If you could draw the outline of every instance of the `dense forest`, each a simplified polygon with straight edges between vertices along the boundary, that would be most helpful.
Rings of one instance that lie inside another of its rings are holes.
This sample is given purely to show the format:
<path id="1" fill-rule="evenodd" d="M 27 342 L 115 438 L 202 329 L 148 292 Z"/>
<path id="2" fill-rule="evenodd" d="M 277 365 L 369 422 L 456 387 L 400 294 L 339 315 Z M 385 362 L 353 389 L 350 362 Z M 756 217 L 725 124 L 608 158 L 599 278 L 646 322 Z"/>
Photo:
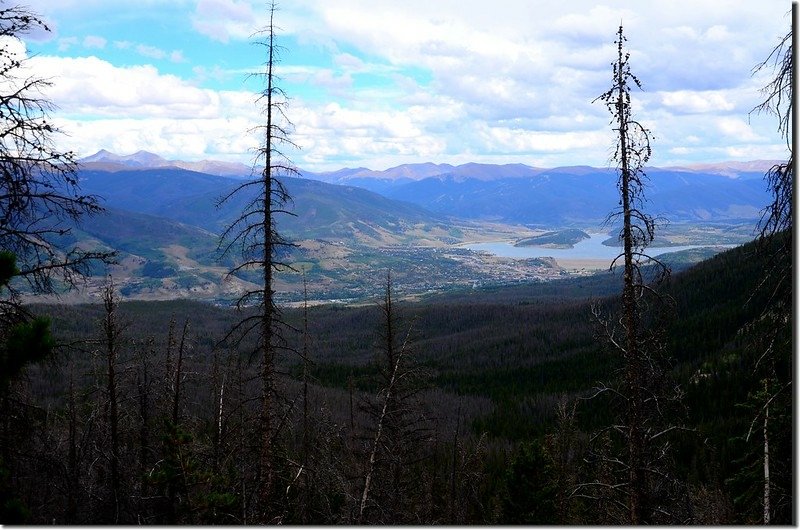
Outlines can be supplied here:
<path id="1" fill-rule="evenodd" d="M 418 303 L 392 303 L 387 316 L 387 300 L 358 307 L 320 306 L 285 311 L 285 320 L 294 329 L 278 362 L 281 428 L 275 442 L 280 454 L 273 517 L 285 523 L 333 523 L 564 524 L 597 523 L 607 509 L 595 500 L 574 495 L 574 488 L 598 475 L 589 451 L 592 434 L 613 419 L 612 407 L 601 398 L 589 399 L 600 381 L 613 379 L 621 362 L 603 349 L 592 321 L 592 305 L 614 306 L 620 275 L 608 275 L 442 296 Z M 2 445 L 8 473 L 6 495 L 31 523 L 251 523 L 258 520 L 258 365 L 251 357 L 252 343 L 233 348 L 219 343 L 239 316 L 232 310 L 193 302 L 113 302 L 105 306 L 34 306 L 35 314 L 50 315 L 58 346 L 48 359 L 31 367 L 6 390 Z M 760 332 L 746 325 L 758 318 L 769 296 L 758 288 L 763 270 L 771 265 L 768 251 L 754 243 L 724 253 L 674 276 L 665 290 L 677 301 L 666 332 L 671 379 L 684 390 L 680 432 L 673 435 L 670 462 L 685 520 L 694 523 L 754 523 L 761 519 L 763 425 L 748 436 L 762 382 L 753 376 Z M 771 476 L 774 521 L 791 521 L 791 408 L 772 408 L 770 452 L 776 463 Z M 375 459 L 371 458 L 391 367 L 386 338 L 391 316 L 396 356 L 401 347 L 403 383 L 397 387 Z M 364 511 L 360 509 L 367 473 L 373 473 Z M 617 522 L 609 512 L 603 522 Z M 785 377 L 789 366 L 776 367 Z"/>
<path id="2" fill-rule="evenodd" d="M 765 175 L 774 200 L 760 221 L 757 240 L 677 272 L 645 253 L 658 225 L 646 212 L 646 166 L 651 154 L 649 131 L 631 116 L 631 90 L 642 85 L 631 72 L 622 27 L 618 29 L 611 88 L 596 99 L 608 108 L 615 136 L 620 206 L 609 215 L 616 221 L 623 250 L 607 272 L 580 278 L 441 294 L 405 303 L 395 298 L 391 271 L 374 271 L 374 284 L 384 286 L 381 298 L 354 305 L 279 306 L 274 299 L 274 275 L 293 274 L 279 259 L 290 243 L 275 230 L 275 217 L 285 214 L 291 199 L 279 179 L 297 173 L 280 151 L 291 143 L 283 114 L 284 93 L 275 85 L 276 37 L 271 25 L 262 35 L 266 55 L 263 92 L 264 144 L 258 148 L 261 176 L 244 182 L 219 202 L 248 198 L 240 216 L 221 234 L 220 253 L 234 264 L 230 274 L 248 271 L 261 280 L 228 308 L 190 301 L 123 302 L 110 276 L 98 305 L 24 304 L 23 294 L 52 292 L 61 285 L 77 285 L 95 263 L 113 261 L 114 254 L 78 248 L 66 251 L 51 243 L 69 232 L 59 221 L 75 221 L 103 210 L 97 198 L 80 194 L 74 153 L 63 153 L 51 142 L 48 101 L 29 97 L 49 81 L 15 77 L 16 56 L 0 43 L 1 74 L 21 88 L 0 101 L 0 191 L 0 522 L 8 524 L 783 524 L 794 523 L 792 411 L 792 157 Z M 776 113 L 787 142 L 791 137 L 791 33 L 771 56 L 779 71 L 760 110 Z M 8 38 L 47 26 L 25 8 L 3 8 L 0 25 Z"/>

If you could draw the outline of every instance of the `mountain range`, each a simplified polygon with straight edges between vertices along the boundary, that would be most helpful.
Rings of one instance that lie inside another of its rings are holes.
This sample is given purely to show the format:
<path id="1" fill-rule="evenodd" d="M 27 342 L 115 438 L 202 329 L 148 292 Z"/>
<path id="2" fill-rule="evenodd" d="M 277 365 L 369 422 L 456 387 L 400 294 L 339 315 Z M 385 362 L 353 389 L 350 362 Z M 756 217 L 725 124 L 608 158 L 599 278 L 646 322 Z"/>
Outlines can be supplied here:
<path id="1" fill-rule="evenodd" d="M 496 165 L 471 163 L 459 165 L 423 163 L 403 165 L 381 171 L 359 168 L 319 173 L 299 171 L 304 180 L 364 189 L 391 199 L 414 204 L 427 210 L 426 214 L 542 227 L 592 225 L 602 222 L 618 204 L 615 169 L 577 166 L 546 169 L 517 164 Z M 754 161 L 750 162 L 727 162 L 681 167 L 647 168 L 647 212 L 673 222 L 741 222 L 756 219 L 769 200 L 762 176 L 776 161 Z M 191 189 L 194 197 L 202 191 L 219 191 L 221 181 L 208 180 L 208 175 L 242 178 L 251 174 L 245 165 L 210 161 L 194 162 L 168 161 L 154 154 L 141 151 L 133 155 L 122 156 L 103 151 L 81 160 L 84 175 L 90 170 L 121 174 L 126 180 L 132 177 L 131 170 L 179 168 L 202 173 L 207 177 L 193 176 L 200 184 L 187 187 L 172 182 L 179 189 Z M 118 190 L 119 178 L 107 179 L 106 192 L 136 198 L 136 190 L 124 185 L 125 193 Z M 351 190 L 350 196 L 359 195 L 362 207 L 370 203 L 379 208 L 390 205 L 382 199 Z M 334 192 L 335 188 L 324 187 L 309 191 L 318 198 Z M 358 210 L 359 220 L 364 221 L 379 215 L 375 209 L 369 212 Z M 319 210 L 309 207 L 307 213 L 331 212 L 331 203 Z M 394 204 L 391 209 L 408 212 L 408 207 Z M 296 201 L 300 208 L 308 208 L 308 203 Z M 318 220 L 323 224 L 327 219 L 324 215 Z"/>
<path id="2" fill-rule="evenodd" d="M 528 177 L 501 177 L 491 180 L 463 177 L 457 174 L 446 174 L 397 185 L 381 191 L 386 197 L 412 202 L 437 213 L 465 218 L 518 223 L 546 228 L 556 226 L 585 226 L 599 223 L 618 206 L 617 175 L 615 170 L 575 167 L 540 171 Z M 707 172 L 652 168 L 647 171 L 645 195 L 647 199 L 646 212 L 673 222 L 739 222 L 758 217 L 760 210 L 769 202 L 761 173 L 740 173 L 734 178 Z"/>
<path id="3" fill-rule="evenodd" d="M 220 200 L 242 184 L 242 180 L 171 167 L 151 169 L 123 169 L 112 171 L 93 169 L 80 169 L 79 176 L 82 190 L 100 197 L 106 206 L 116 209 L 156 216 L 200 228 L 214 235 L 220 234 L 240 215 L 244 208 L 254 197 L 254 190 L 246 189 L 220 204 Z M 404 228 L 418 223 L 446 226 L 449 222 L 445 217 L 408 202 L 401 202 L 358 187 L 337 185 L 301 178 L 282 178 L 293 201 L 288 206 L 294 216 L 280 216 L 281 229 L 290 238 L 351 238 L 358 226 L 371 226 L 373 230 L 384 230 L 399 236 Z"/>
<path id="4" fill-rule="evenodd" d="M 605 217 L 618 205 L 615 171 L 582 166 L 545 169 L 516 164 L 502 165 L 476 164 L 453 165 L 427 163 L 405 165 L 379 172 L 361 168 L 322 173 L 300 171 L 300 177 L 282 180 L 294 200 L 287 207 L 293 215 L 278 215 L 277 225 L 282 234 L 298 244 L 287 260 L 308 271 L 310 285 L 332 297 L 347 293 L 363 293 L 373 286 L 375 271 L 393 269 L 401 289 L 404 281 L 418 288 L 500 281 L 511 272 L 517 279 L 547 277 L 560 271 L 553 262 L 524 267 L 500 264 L 487 255 L 479 256 L 456 245 L 472 241 L 522 240 L 555 228 L 602 230 Z M 125 157 L 103 150 L 78 162 L 81 191 L 99 196 L 107 211 L 78 225 L 62 244 L 118 250 L 121 258 L 113 271 L 125 296 L 173 297 L 178 289 L 186 296 L 228 299 L 254 279 L 246 274 L 222 280 L 236 257 L 219 255 L 219 236 L 240 214 L 253 195 L 247 190 L 220 204 L 220 199 L 247 181 L 253 172 L 243 164 L 209 161 L 183 163 L 143 151 Z M 681 226 L 720 225 L 752 226 L 768 201 L 762 171 L 772 166 L 771 161 L 743 164 L 731 163 L 684 168 L 649 168 L 646 210 Z M 289 284 L 278 287 L 284 291 L 294 289 Z"/>
<path id="5" fill-rule="evenodd" d="M 252 171 L 251 167 L 241 163 L 210 160 L 193 161 L 167 160 L 156 154 L 145 151 L 139 151 L 130 155 L 118 155 L 103 149 L 94 154 L 78 160 L 83 167 L 97 170 L 114 171 L 137 169 L 177 168 L 190 170 L 220 176 L 227 176 L 245 178 L 250 176 Z"/>

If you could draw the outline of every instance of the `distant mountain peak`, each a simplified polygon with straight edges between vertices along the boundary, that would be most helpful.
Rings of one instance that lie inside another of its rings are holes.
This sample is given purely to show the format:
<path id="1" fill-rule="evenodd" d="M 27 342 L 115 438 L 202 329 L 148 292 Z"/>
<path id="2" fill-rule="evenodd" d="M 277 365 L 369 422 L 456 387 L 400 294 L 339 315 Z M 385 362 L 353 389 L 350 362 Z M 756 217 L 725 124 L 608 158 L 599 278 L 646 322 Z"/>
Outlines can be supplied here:
<path id="1" fill-rule="evenodd" d="M 86 157 L 79 160 L 81 163 L 92 162 L 109 161 L 113 161 L 118 160 L 119 156 L 105 149 L 101 149 L 92 155 Z"/>
<path id="2" fill-rule="evenodd" d="M 145 164 L 149 166 L 166 163 L 167 161 L 158 155 L 144 150 L 140 150 L 130 155 L 119 155 L 102 148 L 101 150 L 94 154 L 79 160 L 80 163 L 103 162 L 108 162 L 119 163 L 127 165 L 136 164 Z"/>
<path id="3" fill-rule="evenodd" d="M 208 160 L 194 161 L 168 160 L 152 152 L 141 150 L 129 155 L 119 155 L 102 148 L 97 153 L 81 159 L 78 162 L 85 167 L 109 171 L 115 171 L 137 169 L 177 168 L 204 173 L 220 176 L 249 177 L 252 171 L 251 167 L 240 163 Z"/>

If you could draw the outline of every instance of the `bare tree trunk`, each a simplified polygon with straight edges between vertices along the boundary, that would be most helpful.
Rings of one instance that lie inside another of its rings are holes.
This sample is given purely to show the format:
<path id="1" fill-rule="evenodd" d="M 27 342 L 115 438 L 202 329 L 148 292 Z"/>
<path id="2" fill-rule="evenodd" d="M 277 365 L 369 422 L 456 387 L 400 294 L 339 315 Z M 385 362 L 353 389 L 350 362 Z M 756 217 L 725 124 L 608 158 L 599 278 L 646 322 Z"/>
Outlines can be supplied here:
<path id="1" fill-rule="evenodd" d="M 107 386 L 107 396 L 109 407 L 110 440 L 111 450 L 110 475 L 111 487 L 110 507 L 113 514 L 113 523 L 119 523 L 120 499 L 119 452 L 120 441 L 119 436 L 116 367 L 119 330 L 116 318 L 117 303 L 114 293 L 113 282 L 106 287 L 104 294 L 104 300 L 105 312 L 104 329 L 106 341 Z"/>
<path id="2" fill-rule="evenodd" d="M 625 91 L 618 91 L 617 106 L 621 179 L 621 194 L 623 213 L 623 243 L 624 265 L 623 288 L 623 311 L 625 323 L 626 366 L 625 370 L 626 392 L 627 397 L 629 473 L 629 524 L 638 526 L 642 521 L 642 503 L 644 480 L 643 466 L 642 399 L 640 388 L 642 382 L 641 369 L 641 354 L 638 343 L 638 310 L 636 296 L 633 230 L 632 225 L 631 182 L 631 169 L 629 165 L 627 104 Z M 625 83 L 623 68 L 617 67 L 617 82 L 620 87 Z M 622 39 L 621 30 L 618 42 L 619 65 L 623 63 Z"/>
<path id="3" fill-rule="evenodd" d="M 352 373 L 348 377 L 348 383 L 349 405 L 349 410 L 350 428 L 351 436 L 355 432 L 354 414 L 354 403 L 353 399 L 354 395 L 354 383 Z"/>
<path id="4" fill-rule="evenodd" d="M 69 425 L 68 426 L 68 472 L 69 476 L 68 481 L 68 492 L 66 522 L 67 525 L 76 524 L 77 510 L 76 496 L 78 492 L 77 448 L 77 415 L 74 382 L 74 364 L 71 360 L 69 366 L 70 374 L 68 404 Z"/>
<path id="5" fill-rule="evenodd" d="M 623 266 L 622 308 L 618 323 L 599 319 L 603 325 L 606 339 L 621 355 L 623 361 L 621 379 L 618 389 L 598 388 L 597 396 L 611 389 L 624 402 L 619 425 L 608 427 L 623 437 L 625 455 L 617 458 L 614 466 L 620 473 L 613 482 L 593 484 L 592 488 L 604 488 L 606 496 L 621 497 L 613 505 L 620 509 L 620 522 L 635 525 L 662 520 L 679 519 L 678 514 L 659 509 L 653 510 L 651 504 L 654 485 L 667 487 L 671 480 L 664 473 L 654 471 L 654 462 L 664 463 L 668 442 L 654 449 L 651 435 L 655 425 L 665 421 L 660 400 L 676 404 L 681 394 L 661 384 L 666 371 L 661 365 L 662 342 L 659 337 L 662 330 L 657 323 L 652 329 L 645 324 L 644 313 L 661 316 L 661 309 L 668 307 L 669 300 L 654 288 L 669 275 L 669 269 L 660 261 L 645 254 L 644 249 L 652 242 L 655 232 L 655 219 L 643 212 L 645 167 L 651 156 L 650 132 L 631 116 L 631 88 L 642 86 L 639 80 L 630 70 L 629 61 L 630 54 L 625 51 L 623 28 L 619 26 L 616 43 L 618 56 L 613 64 L 613 87 L 596 99 L 602 100 L 610 111 L 617 140 L 613 159 L 618 161 L 620 205 L 607 219 L 622 219 L 620 238 L 624 248 L 612 263 L 612 269 L 622 258 Z M 645 297 L 653 297 L 654 303 L 649 309 L 644 301 Z M 652 277 L 646 281 L 647 267 L 653 267 Z M 622 328 L 622 336 L 617 338 L 617 324 Z M 601 496 L 590 496 L 598 501 Z"/>
<path id="6" fill-rule="evenodd" d="M 262 343 L 261 347 L 263 355 L 262 364 L 262 404 L 261 419 L 262 423 L 261 434 L 260 459 L 261 477 L 260 492 L 261 506 L 264 516 L 264 522 L 268 522 L 274 485 L 273 448 L 273 441 L 274 435 L 273 428 L 274 360 L 274 352 L 272 342 L 273 320 L 272 295 L 272 270 L 270 257 L 272 252 L 271 242 L 266 238 L 264 249 L 266 263 L 264 267 L 264 311 L 261 325 Z M 271 229 L 271 222 L 267 220 L 270 216 L 266 215 L 264 225 L 267 234 Z M 269 200 L 265 200 L 265 209 L 269 212 Z M 266 197 L 271 196 L 267 192 Z"/>
<path id="7" fill-rule="evenodd" d="M 366 507 L 368 500 L 379 447 L 382 437 L 390 401 L 392 398 L 392 392 L 396 374 L 397 364 L 391 378 L 390 384 L 385 393 L 382 410 L 378 422 L 376 432 L 374 437 L 363 488 L 360 501 L 358 518 L 357 520 L 358 524 L 362 524 Z"/>
<path id="8" fill-rule="evenodd" d="M 273 2 L 269 6 L 269 25 L 261 33 L 265 39 L 256 42 L 267 49 L 266 70 L 257 75 L 266 82 L 257 101 L 263 105 L 266 124 L 256 128 L 263 133 L 263 140 L 257 151 L 257 163 L 263 160 L 264 166 L 259 178 L 244 182 L 218 201 L 219 206 L 244 190 L 255 190 L 256 197 L 250 200 L 240 216 L 230 224 L 221 237 L 222 254 L 226 255 L 236 247 L 240 247 L 243 262 L 229 271 L 229 276 L 244 270 L 260 270 L 261 285 L 243 294 L 237 301 L 237 308 L 242 309 L 258 303 L 258 313 L 240 321 L 226 338 L 239 333 L 239 342 L 251 332 L 258 335 L 254 353 L 259 363 L 261 391 L 258 413 L 260 424 L 257 434 L 258 444 L 256 459 L 258 471 L 254 490 L 257 500 L 253 513 L 258 523 L 278 523 L 281 511 L 276 504 L 276 462 L 275 447 L 281 424 L 277 419 L 277 401 L 275 364 L 278 348 L 282 347 L 280 328 L 283 324 L 275 300 L 273 273 L 282 265 L 276 255 L 277 248 L 293 246 L 278 235 L 273 218 L 276 213 L 289 213 L 282 208 L 291 199 L 278 177 L 283 174 L 296 175 L 297 171 L 281 151 L 280 145 L 297 146 L 288 139 L 289 120 L 284 113 L 285 93 L 276 85 L 275 67 L 279 59 L 275 42 L 274 12 L 275 6 Z"/>
<path id="9" fill-rule="evenodd" d="M 241 512 L 240 518 L 243 525 L 248 525 L 248 511 L 249 507 L 248 500 L 247 479 L 245 476 L 244 459 L 245 455 L 245 412 L 244 407 L 245 400 L 244 376 L 243 371 L 242 360 L 240 357 L 236 359 L 236 374 L 238 418 L 239 428 L 237 439 L 237 462 L 239 475 L 240 495 L 241 502 L 240 506 Z"/>
<path id="10" fill-rule="evenodd" d="M 180 395 L 182 374 L 183 360 L 185 349 L 185 343 L 189 326 L 188 320 L 186 320 L 183 327 L 176 363 L 176 368 L 174 378 L 172 409 L 172 422 L 177 430 L 180 418 Z"/>
<path id="11" fill-rule="evenodd" d="M 272 181 L 273 127 L 274 35 L 273 26 L 274 4 L 270 9 L 269 39 L 266 81 L 266 127 L 265 144 L 262 150 L 265 160 L 265 166 L 262 174 L 263 250 L 263 288 L 262 299 L 263 309 L 261 325 L 262 373 L 262 424 L 260 461 L 261 473 L 260 496 L 264 518 L 263 522 L 268 522 L 274 485 L 273 441 L 275 436 L 273 430 L 274 359 L 273 338 L 274 301 L 273 280 L 273 256 L 274 250 L 272 218 Z"/>
<path id="12" fill-rule="evenodd" d="M 224 411 L 225 375 L 220 373 L 220 368 L 219 351 L 215 348 L 213 353 L 212 376 L 213 398 L 213 419 L 212 448 L 212 467 L 215 474 L 219 473 L 221 457 L 221 447 Z"/>
<path id="13" fill-rule="evenodd" d="M 167 484 L 168 508 L 168 524 L 177 524 L 178 490 L 185 491 L 185 478 L 183 466 L 183 457 L 181 453 L 181 445 L 179 441 L 180 435 L 180 402 L 183 364 L 185 348 L 185 343 L 189 325 L 187 320 L 185 320 L 177 353 L 173 383 L 171 422 L 171 434 L 172 440 L 169 441 L 168 452 L 180 472 L 177 477 L 171 476 Z"/>
<path id="14" fill-rule="evenodd" d="M 770 468 L 769 445 L 769 437 L 768 433 L 769 421 L 769 404 L 767 404 L 764 410 L 764 419 L 763 432 L 764 446 L 763 450 L 764 454 L 763 463 L 764 480 L 763 507 L 763 521 L 765 525 L 770 524 L 771 505 L 770 494 Z M 768 382 L 765 381 L 765 395 L 769 396 L 769 389 Z"/>
<path id="15" fill-rule="evenodd" d="M 139 525 L 147 521 L 142 521 L 142 512 L 146 511 L 142 499 L 149 497 L 149 489 L 147 475 L 150 465 L 150 453 L 152 449 L 150 443 L 150 408 L 151 404 L 150 393 L 150 373 L 147 355 L 153 352 L 153 339 L 151 338 L 147 346 L 140 354 L 140 370 L 137 374 L 137 388 L 140 420 L 139 445 L 140 450 L 139 461 L 140 489 L 139 494 L 140 498 L 138 520 Z"/>
<path id="16" fill-rule="evenodd" d="M 301 511 L 301 524 L 308 524 L 310 476 L 309 471 L 310 467 L 309 462 L 310 447 L 308 385 L 310 375 L 309 372 L 310 355 L 309 332 L 308 307 L 308 298 L 307 279 L 304 270 L 303 275 L 303 291 L 304 295 L 303 314 L 303 349 L 302 353 L 303 361 L 303 420 L 302 428 L 303 432 L 302 447 L 302 464 L 305 468 L 303 480 L 303 491 Z"/>
<path id="17" fill-rule="evenodd" d="M 372 445 L 359 506 L 359 512 L 357 520 L 358 524 L 363 523 L 376 465 L 378 454 L 383 438 L 397 401 L 396 389 L 400 375 L 401 366 L 408 341 L 408 336 L 399 349 L 395 349 L 394 321 L 395 317 L 392 308 L 391 285 L 391 277 L 387 274 L 386 292 L 382 309 L 384 320 L 384 354 L 386 358 L 388 373 L 381 411 L 378 417 L 376 430 Z M 395 493 L 400 494 L 396 488 Z"/>
<path id="18" fill-rule="evenodd" d="M 460 399 L 456 418 L 456 426 L 453 437 L 452 460 L 452 465 L 450 481 L 450 519 L 449 524 L 457 524 L 456 519 L 457 489 L 458 450 L 459 438 L 459 431 L 461 420 L 461 410 L 463 399 Z"/>

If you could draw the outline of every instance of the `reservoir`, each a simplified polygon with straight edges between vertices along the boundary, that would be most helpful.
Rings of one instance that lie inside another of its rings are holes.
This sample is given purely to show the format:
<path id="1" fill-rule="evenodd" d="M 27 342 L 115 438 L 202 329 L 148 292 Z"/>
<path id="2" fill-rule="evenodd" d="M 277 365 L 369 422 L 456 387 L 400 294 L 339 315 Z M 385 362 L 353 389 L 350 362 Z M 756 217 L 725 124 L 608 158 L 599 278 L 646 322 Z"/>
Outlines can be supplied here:
<path id="1" fill-rule="evenodd" d="M 473 251 L 483 251 L 497 256 L 522 259 L 527 258 L 552 257 L 556 259 L 613 259 L 622 252 L 622 247 L 612 247 L 601 244 L 611 236 L 604 234 L 592 234 L 589 239 L 585 239 L 576 244 L 571 248 L 551 248 L 531 246 L 515 247 L 513 242 L 498 242 L 470 243 L 462 246 Z M 690 246 L 648 247 L 645 251 L 654 257 L 666 253 L 705 247 L 724 247 L 731 248 L 737 245 L 688 245 Z"/>

